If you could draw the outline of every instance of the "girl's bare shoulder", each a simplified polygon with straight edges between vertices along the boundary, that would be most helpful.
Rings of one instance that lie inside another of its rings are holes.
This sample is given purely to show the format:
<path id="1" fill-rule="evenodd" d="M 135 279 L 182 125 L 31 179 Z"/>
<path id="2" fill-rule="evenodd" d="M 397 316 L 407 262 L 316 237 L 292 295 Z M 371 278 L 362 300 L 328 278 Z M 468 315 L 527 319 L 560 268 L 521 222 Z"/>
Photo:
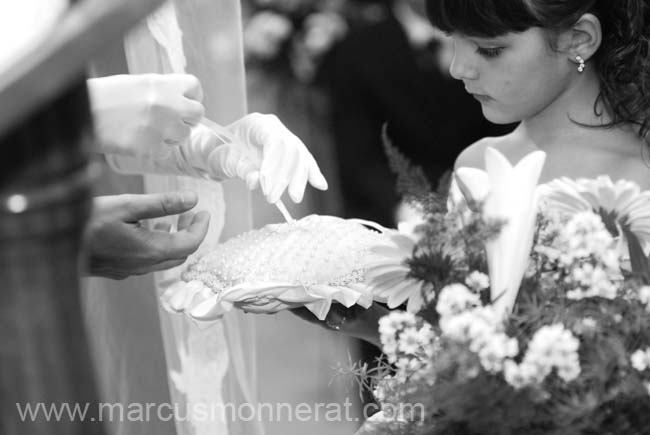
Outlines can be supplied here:
<path id="1" fill-rule="evenodd" d="M 512 134 L 508 134 L 508 135 L 496 137 L 486 137 L 474 143 L 461 152 L 461 153 L 457 158 L 454 167 L 456 169 L 460 167 L 470 167 L 484 169 L 484 157 L 486 148 L 491 147 L 496 149 L 507 156 L 510 154 L 510 150 L 513 146 L 514 139 Z"/>

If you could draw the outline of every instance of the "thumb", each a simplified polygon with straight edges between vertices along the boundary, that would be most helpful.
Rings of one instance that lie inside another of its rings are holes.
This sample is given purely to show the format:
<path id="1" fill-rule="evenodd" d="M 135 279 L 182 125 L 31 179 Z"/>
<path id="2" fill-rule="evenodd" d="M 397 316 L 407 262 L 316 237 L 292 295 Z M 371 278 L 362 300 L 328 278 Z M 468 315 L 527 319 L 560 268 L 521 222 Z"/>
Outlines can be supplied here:
<path id="1" fill-rule="evenodd" d="M 192 191 L 180 191 L 175 192 L 135 195 L 131 194 L 125 195 L 120 195 L 120 204 L 119 205 L 122 209 L 122 214 L 126 221 L 138 221 L 142 219 L 147 219 L 179 214 L 187 211 L 191 209 L 197 204 L 198 198 L 196 193 Z"/>

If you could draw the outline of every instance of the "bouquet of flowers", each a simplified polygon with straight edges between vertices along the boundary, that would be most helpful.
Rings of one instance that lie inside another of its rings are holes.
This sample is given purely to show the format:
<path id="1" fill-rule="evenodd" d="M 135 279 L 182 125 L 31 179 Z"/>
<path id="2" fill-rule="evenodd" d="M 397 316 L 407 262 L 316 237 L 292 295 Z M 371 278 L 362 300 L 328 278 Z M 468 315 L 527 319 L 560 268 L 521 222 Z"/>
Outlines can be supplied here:
<path id="1" fill-rule="evenodd" d="M 561 179 L 537 187 L 545 155 L 539 151 L 528 156 L 514 167 L 494 148 L 486 151 L 486 171 L 459 169 L 447 197 L 431 193 L 421 173 L 389 147 L 389 157 L 398 173 L 399 190 L 421 211 L 422 219 L 410 234 L 415 248 L 405 262 L 409 278 L 421 284 L 408 294 L 408 310 L 393 312 L 380 320 L 379 331 L 385 357 L 377 370 L 356 370 L 366 385 L 370 384 L 383 410 L 366 421 L 359 433 L 441 434 L 650 434 L 650 267 L 646 254 L 650 245 L 650 193 L 627 181 L 612 182 L 608 177 L 575 180 Z M 382 291 L 374 300 L 387 301 L 398 291 Z"/>

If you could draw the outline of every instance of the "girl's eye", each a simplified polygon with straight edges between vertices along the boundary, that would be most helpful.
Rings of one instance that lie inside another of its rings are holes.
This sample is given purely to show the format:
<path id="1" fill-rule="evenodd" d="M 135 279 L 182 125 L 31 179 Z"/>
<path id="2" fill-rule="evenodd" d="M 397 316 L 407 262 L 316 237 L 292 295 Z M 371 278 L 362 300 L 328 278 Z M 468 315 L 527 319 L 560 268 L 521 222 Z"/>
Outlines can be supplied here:
<path id="1" fill-rule="evenodd" d="M 482 47 L 478 46 L 476 50 L 478 54 L 487 58 L 495 58 L 499 56 L 503 50 L 503 47 L 498 47 L 490 48 Z"/>

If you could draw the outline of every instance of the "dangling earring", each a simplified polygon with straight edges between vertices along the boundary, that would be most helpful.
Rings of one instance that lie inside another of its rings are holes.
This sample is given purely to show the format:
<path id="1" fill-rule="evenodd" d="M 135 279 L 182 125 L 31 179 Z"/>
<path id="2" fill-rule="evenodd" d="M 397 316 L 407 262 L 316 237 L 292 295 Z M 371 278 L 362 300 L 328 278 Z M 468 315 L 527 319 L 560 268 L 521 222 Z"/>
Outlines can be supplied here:
<path id="1" fill-rule="evenodd" d="M 579 63 L 578 68 L 577 68 L 579 73 L 581 73 L 584 71 L 585 67 L 585 60 L 579 55 L 578 54 L 575 58 L 578 63 Z"/>

